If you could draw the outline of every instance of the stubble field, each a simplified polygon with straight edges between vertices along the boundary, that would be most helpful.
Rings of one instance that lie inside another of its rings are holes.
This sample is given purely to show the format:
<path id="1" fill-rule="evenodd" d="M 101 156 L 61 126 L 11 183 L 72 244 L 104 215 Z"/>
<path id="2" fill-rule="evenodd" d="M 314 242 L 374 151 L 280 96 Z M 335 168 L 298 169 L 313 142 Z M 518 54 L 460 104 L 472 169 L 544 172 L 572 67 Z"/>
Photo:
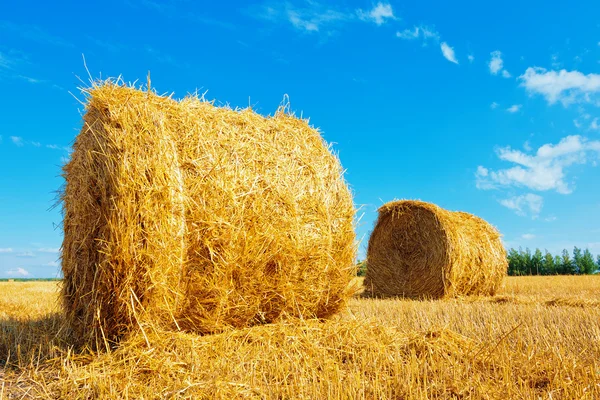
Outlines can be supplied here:
<path id="1" fill-rule="evenodd" d="M 501 294 L 491 298 L 470 298 L 434 301 L 352 299 L 344 313 L 328 322 L 296 321 L 202 336 L 190 334 L 149 331 L 133 336 L 117 349 L 97 354 L 71 351 L 68 331 L 62 328 L 56 282 L 0 282 L 0 399 L 43 398 L 91 399 L 96 398 L 150 398 L 381 399 L 600 399 L 600 276 L 562 277 L 509 277 Z"/>

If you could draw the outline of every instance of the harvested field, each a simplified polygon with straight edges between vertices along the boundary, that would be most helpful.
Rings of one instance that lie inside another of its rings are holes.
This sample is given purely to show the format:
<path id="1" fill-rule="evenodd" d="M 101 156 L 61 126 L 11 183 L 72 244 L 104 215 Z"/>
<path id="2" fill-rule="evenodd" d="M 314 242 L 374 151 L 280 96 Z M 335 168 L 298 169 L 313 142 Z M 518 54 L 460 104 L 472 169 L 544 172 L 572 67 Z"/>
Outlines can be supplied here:
<path id="1" fill-rule="evenodd" d="M 600 310 L 595 304 L 600 303 L 600 276 L 572 277 L 509 277 L 497 297 L 514 299 L 496 302 L 476 297 L 421 301 L 398 299 L 383 300 L 358 298 L 350 300 L 348 309 L 332 320 L 325 322 L 304 321 L 284 322 L 203 336 L 178 332 L 158 332 L 134 336 L 114 351 L 99 353 L 78 353 L 68 350 L 69 339 L 60 327 L 58 286 L 56 282 L 0 282 L 0 360 L 7 360 L 0 369 L 3 379 L 0 398 L 271 398 L 360 398 L 453 399 L 457 398 L 524 399 L 597 399 L 600 395 Z"/>

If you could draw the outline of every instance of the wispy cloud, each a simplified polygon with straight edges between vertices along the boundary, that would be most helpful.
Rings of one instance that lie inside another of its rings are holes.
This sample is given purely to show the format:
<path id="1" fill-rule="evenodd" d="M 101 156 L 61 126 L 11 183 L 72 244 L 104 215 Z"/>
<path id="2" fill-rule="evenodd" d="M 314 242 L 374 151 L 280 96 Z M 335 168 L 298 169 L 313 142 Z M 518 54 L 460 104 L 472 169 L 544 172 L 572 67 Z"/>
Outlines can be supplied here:
<path id="1" fill-rule="evenodd" d="M 535 238 L 536 238 L 536 236 L 535 234 L 527 233 L 522 235 L 521 234 L 521 238 L 527 240 L 531 240 Z"/>
<path id="2" fill-rule="evenodd" d="M 30 141 L 26 140 L 22 137 L 18 136 L 10 136 L 11 142 L 18 147 L 31 146 L 38 148 L 44 147 L 49 149 L 58 150 L 62 150 L 68 152 L 72 151 L 69 147 L 63 146 L 59 146 L 55 144 L 44 144 L 40 142 L 34 141 Z"/>
<path id="3" fill-rule="evenodd" d="M 424 25 L 416 25 L 411 28 L 404 29 L 403 31 L 397 31 L 395 36 L 403 40 L 412 40 L 421 39 L 423 46 L 427 46 L 430 40 L 439 44 L 441 52 L 445 59 L 455 64 L 459 64 L 455 52 L 454 48 L 450 46 L 446 41 L 439 43 L 441 38 L 440 34 L 432 27 Z"/>
<path id="4" fill-rule="evenodd" d="M 490 106 L 490 107 L 492 110 L 498 108 L 499 104 L 496 102 L 492 102 Z"/>
<path id="5" fill-rule="evenodd" d="M 506 109 L 507 112 L 512 113 L 516 113 L 521 110 L 522 106 L 521 104 L 516 104 Z"/>
<path id="6" fill-rule="evenodd" d="M 446 42 L 442 42 L 441 45 L 441 50 L 443 55 L 447 60 L 456 64 L 458 64 L 458 62 L 455 55 L 454 49 L 447 44 Z"/>
<path id="7" fill-rule="evenodd" d="M 393 20 L 396 19 L 392 7 L 389 3 L 385 3 L 379 2 L 370 11 L 365 11 L 361 9 L 357 10 L 357 15 L 361 20 L 373 22 L 377 25 L 382 25 L 389 20 Z"/>
<path id="8" fill-rule="evenodd" d="M 30 272 L 26 270 L 23 268 L 19 267 L 19 268 L 8 270 L 5 271 L 5 274 L 9 276 L 22 277 L 27 277 L 31 276 Z"/>
<path id="9" fill-rule="evenodd" d="M 600 105 L 597 101 L 597 96 L 600 92 L 600 74 L 591 73 L 586 75 L 578 71 L 568 71 L 564 70 L 556 71 L 549 71 L 543 68 L 535 67 L 528 67 L 524 74 L 518 77 L 522 85 L 531 94 L 539 94 L 543 96 L 550 105 L 560 101 L 565 107 L 575 102 L 590 103 Z"/>
<path id="10" fill-rule="evenodd" d="M 467 57 L 469 62 L 472 63 L 473 63 L 475 58 L 474 55 L 470 54 Z"/>
<path id="11" fill-rule="evenodd" d="M 498 202 L 502 205 L 514 211 L 517 215 L 524 216 L 530 216 L 534 219 L 538 218 L 539 215 L 543 207 L 543 198 L 535 194 L 529 193 L 524 195 L 518 196 L 514 196 L 510 198 L 501 200 Z"/>
<path id="12" fill-rule="evenodd" d="M 0 52 L 0 79 L 5 78 L 20 80 L 33 84 L 47 83 L 47 81 L 29 76 L 24 74 L 23 70 L 27 68 L 31 64 L 26 56 L 22 52 L 9 49 L 8 52 Z"/>
<path id="13" fill-rule="evenodd" d="M 502 58 L 502 53 L 497 50 L 490 53 L 491 58 L 488 64 L 489 70 L 492 75 L 496 75 L 501 74 L 505 78 L 510 78 L 511 74 L 506 70 L 504 68 L 504 62 Z"/>
<path id="14" fill-rule="evenodd" d="M 397 31 L 396 36 L 401 39 L 408 40 L 412 40 L 420 38 L 422 39 L 424 44 L 429 40 L 439 41 L 440 37 L 439 33 L 432 27 L 424 25 L 418 25 L 410 29 L 406 29 L 402 31 Z"/>
<path id="15" fill-rule="evenodd" d="M 34 253 L 30 251 L 25 251 L 27 252 L 24 252 L 16 254 L 16 257 L 26 258 L 30 258 L 35 257 Z"/>
<path id="16" fill-rule="evenodd" d="M 0 254 L 5 254 L 14 252 L 13 251 L 13 249 L 11 248 L 0 248 Z"/>
<path id="17" fill-rule="evenodd" d="M 397 18 L 394 14 L 392 6 L 388 3 L 378 2 L 372 9 L 368 10 L 359 9 L 355 10 L 350 10 L 330 5 L 326 5 L 313 0 L 294 4 L 290 2 L 271 2 L 265 3 L 261 6 L 253 8 L 251 14 L 258 18 L 270 21 L 274 23 L 280 23 L 289 24 L 298 31 L 309 33 L 323 32 L 328 33 L 334 32 L 344 24 L 355 21 L 359 21 L 373 23 L 379 26 Z"/>
<path id="18" fill-rule="evenodd" d="M 34 41 L 40 43 L 63 47 L 73 47 L 73 44 L 66 40 L 58 36 L 52 34 L 46 31 L 37 25 L 25 24 L 19 24 L 7 21 L 0 21 L 0 30 L 20 37 L 23 39 Z"/>
<path id="19" fill-rule="evenodd" d="M 161 63 L 170 65 L 177 68 L 188 68 L 190 64 L 184 63 L 180 63 L 174 58 L 170 55 L 156 49 L 150 46 L 145 47 L 146 52 L 156 60 Z"/>
<path id="20" fill-rule="evenodd" d="M 13 63 L 12 59 L 11 59 L 5 54 L 1 52 L 0 53 L 0 68 L 2 68 L 6 69 L 11 68 L 11 67 Z"/>
<path id="21" fill-rule="evenodd" d="M 126 0 L 124 3 L 133 8 L 145 8 L 153 11 L 161 17 L 172 19 L 178 19 L 201 24 L 210 25 L 232 30 L 236 29 L 236 25 L 212 17 L 208 15 L 200 14 L 195 10 L 184 7 L 185 3 L 196 4 L 193 2 L 187 2 L 168 0 L 159 1 L 149 0 Z"/>
<path id="22" fill-rule="evenodd" d="M 562 194 L 568 194 L 573 191 L 573 187 L 567 180 L 567 168 L 575 164 L 586 164 L 590 159 L 600 156 L 600 141 L 592 141 L 580 136 L 567 136 L 557 144 L 546 144 L 540 147 L 535 154 L 531 155 L 509 147 L 501 148 L 496 152 L 500 159 L 517 165 L 510 168 L 493 171 L 482 166 L 478 167 L 476 174 L 476 187 L 483 190 L 496 189 L 503 187 L 523 187 L 539 191 L 546 191 L 553 190 Z"/>
<path id="23" fill-rule="evenodd" d="M 40 248 L 36 251 L 43 253 L 57 253 L 61 250 L 58 248 Z"/>
<path id="24" fill-rule="evenodd" d="M 124 49 L 124 46 L 120 43 L 114 43 L 104 40 L 92 37 L 93 36 L 86 36 L 87 39 L 92 43 L 98 47 L 103 49 L 109 52 L 114 53 Z"/>

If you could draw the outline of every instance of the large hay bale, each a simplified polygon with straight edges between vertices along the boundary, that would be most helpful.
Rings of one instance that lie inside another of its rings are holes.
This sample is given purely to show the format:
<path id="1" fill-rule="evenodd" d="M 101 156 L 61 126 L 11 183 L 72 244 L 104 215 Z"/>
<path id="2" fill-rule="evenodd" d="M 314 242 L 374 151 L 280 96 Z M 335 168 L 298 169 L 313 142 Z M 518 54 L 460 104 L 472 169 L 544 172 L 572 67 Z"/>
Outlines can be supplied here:
<path id="1" fill-rule="evenodd" d="M 419 201 L 395 201 L 383 205 L 379 210 L 379 216 L 369 240 L 367 258 L 367 270 L 364 284 L 366 294 L 379 297 L 439 298 L 447 296 L 468 295 L 494 295 L 499 288 L 507 272 L 507 257 L 499 232 L 487 222 L 473 215 L 463 212 L 453 212 L 445 210 L 433 204 Z"/>
<path id="2" fill-rule="evenodd" d="M 271 322 L 288 316 L 327 318 L 339 310 L 351 293 L 347 287 L 354 274 L 355 240 L 353 202 L 339 162 L 316 129 L 279 109 L 275 116 L 267 118 L 248 110 L 237 111 L 218 107 L 194 96 L 178 101 L 108 81 L 84 90 L 88 98 L 83 128 L 77 138 L 71 160 L 64 168 L 66 186 L 63 194 L 64 238 L 62 253 L 63 299 L 67 319 L 80 343 L 94 347 L 117 341 L 133 328 L 157 325 L 204 333 Z"/>

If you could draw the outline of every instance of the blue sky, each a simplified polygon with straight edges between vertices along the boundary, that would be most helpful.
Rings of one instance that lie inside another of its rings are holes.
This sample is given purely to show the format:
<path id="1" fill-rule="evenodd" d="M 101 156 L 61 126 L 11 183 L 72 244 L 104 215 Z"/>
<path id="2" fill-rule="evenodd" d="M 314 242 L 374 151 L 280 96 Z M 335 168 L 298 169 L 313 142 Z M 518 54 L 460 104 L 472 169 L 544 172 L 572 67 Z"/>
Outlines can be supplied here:
<path id="1" fill-rule="evenodd" d="M 594 1 L 573 2 L 559 7 L 540 1 L 471 2 L 325 1 L 306 0 L 242 2 L 214 2 L 131 0 L 124 2 L 7 2 L 0 3 L 0 171 L 0 277 L 54 277 L 59 269 L 58 250 L 62 241 L 59 208 L 51 209 L 62 183 L 61 167 L 80 128 L 82 107 L 78 87 L 89 81 L 82 55 L 93 78 L 121 76 L 127 81 L 145 81 L 150 70 L 154 89 L 180 97 L 198 90 L 219 103 L 241 108 L 250 105 L 259 112 L 271 115 L 287 93 L 294 111 L 310 119 L 339 154 L 363 216 L 357 229 L 363 257 L 379 205 L 397 198 L 420 199 L 479 215 L 499 228 L 508 246 L 538 247 L 555 252 L 578 245 L 600 254 L 600 78 L 600 3 Z"/>

